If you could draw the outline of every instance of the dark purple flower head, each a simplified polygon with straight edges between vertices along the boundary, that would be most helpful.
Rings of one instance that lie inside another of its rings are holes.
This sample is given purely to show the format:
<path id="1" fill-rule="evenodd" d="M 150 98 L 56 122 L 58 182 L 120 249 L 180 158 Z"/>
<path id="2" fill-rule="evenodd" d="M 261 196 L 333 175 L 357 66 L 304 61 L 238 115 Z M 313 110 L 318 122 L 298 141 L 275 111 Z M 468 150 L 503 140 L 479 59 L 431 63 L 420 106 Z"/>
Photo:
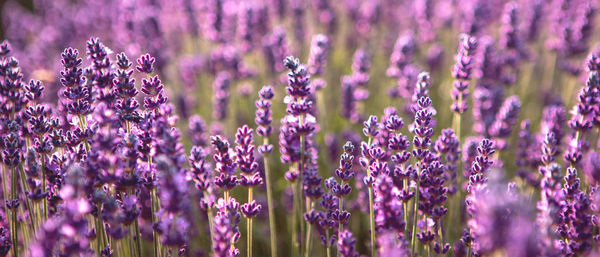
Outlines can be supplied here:
<path id="1" fill-rule="evenodd" d="M 474 186 L 479 185 L 486 184 L 487 180 L 486 174 L 494 162 L 491 158 L 495 151 L 495 147 L 494 142 L 488 139 L 483 139 L 479 144 L 477 148 L 477 155 L 475 158 L 471 168 L 471 175 L 469 178 L 469 187 L 466 189 L 470 192 Z"/>
<path id="2" fill-rule="evenodd" d="M 357 90 L 357 81 L 350 76 L 343 76 L 341 79 L 341 113 L 342 117 L 348 119 L 352 122 L 355 123 L 359 121 L 359 114 L 356 105 L 358 99 L 356 94 Z"/>
<path id="3" fill-rule="evenodd" d="M 288 95 L 294 98 L 303 98 L 307 97 L 310 93 L 311 88 L 310 85 L 310 78 L 306 69 L 303 65 L 300 64 L 299 59 L 292 56 L 289 56 L 284 59 L 284 66 L 290 70 L 288 74 L 288 86 L 286 87 L 286 91 Z"/>
<path id="4" fill-rule="evenodd" d="M 412 102 L 415 104 L 411 107 L 413 113 L 417 111 L 419 108 L 417 101 L 422 97 L 429 97 L 429 91 L 428 91 L 431 85 L 431 78 L 428 72 L 421 72 L 418 76 L 415 89 L 414 90 L 412 97 Z"/>
<path id="5" fill-rule="evenodd" d="M 358 257 L 359 255 L 355 248 L 355 246 L 356 240 L 351 232 L 347 230 L 344 230 L 339 236 L 338 243 L 337 241 L 337 246 L 339 254 L 340 257 Z"/>
<path id="6" fill-rule="evenodd" d="M 415 114 L 415 119 L 414 126 L 411 132 L 415 134 L 413 141 L 413 145 L 415 149 L 413 149 L 412 154 L 419 162 L 428 156 L 430 152 L 429 148 L 432 143 L 431 141 L 431 137 L 433 134 L 433 113 L 429 110 L 432 103 L 430 97 L 421 97 L 417 102 L 419 109 Z"/>
<path id="7" fill-rule="evenodd" d="M 375 138 L 379 133 L 378 127 L 379 127 L 378 119 L 377 116 L 372 115 L 368 118 L 369 119 L 362 124 L 364 124 L 363 133 L 366 136 L 371 138 Z"/>
<path id="8" fill-rule="evenodd" d="M 464 113 L 468 109 L 467 98 L 469 94 L 468 90 L 469 82 L 471 79 L 472 70 L 474 65 L 474 57 L 477 46 L 477 41 L 474 37 L 464 34 L 462 34 L 460 39 L 458 51 L 456 58 L 456 65 L 452 69 L 452 74 L 455 79 L 453 86 L 452 97 L 453 99 L 452 110 L 460 114 Z"/>
<path id="9" fill-rule="evenodd" d="M 148 74 L 152 73 L 154 69 L 153 65 L 155 61 L 155 58 L 151 56 L 147 53 L 136 60 L 137 64 L 136 69 L 140 72 L 146 73 Z"/>
<path id="10" fill-rule="evenodd" d="M 215 153 L 213 157 L 215 164 L 215 171 L 217 171 L 219 175 L 216 176 L 215 180 L 215 184 L 224 190 L 230 190 L 237 185 L 237 179 L 234 174 L 236 169 L 236 164 L 233 159 L 234 152 L 229 148 L 229 143 L 224 139 L 220 136 L 211 137 L 211 143 L 215 149 Z"/>
<path id="11" fill-rule="evenodd" d="M 591 53 L 588 57 L 586 61 L 586 67 L 589 72 L 596 71 L 596 72 L 600 72 L 600 57 L 595 53 Z"/>
<path id="12" fill-rule="evenodd" d="M 272 121 L 272 117 L 271 102 L 274 96 L 274 92 L 272 86 L 264 86 L 259 92 L 259 100 L 257 100 L 255 104 L 257 108 L 255 113 L 256 115 L 255 122 L 258 126 L 257 133 L 265 138 L 271 135 L 273 129 L 271 125 Z M 264 154 L 268 153 L 272 150 L 272 146 L 268 144 L 264 144 L 263 146 L 259 147 L 259 151 Z"/>
<path id="13" fill-rule="evenodd" d="M 236 161 L 237 165 L 244 175 L 251 175 L 256 171 L 258 167 L 258 163 L 254 159 L 254 150 L 255 146 L 253 144 L 253 130 L 246 125 L 242 126 L 244 127 L 238 128 L 237 132 L 235 136 L 235 141 L 237 145 L 235 149 L 236 153 Z"/>
<path id="14" fill-rule="evenodd" d="M 240 208 L 240 210 L 244 216 L 248 218 L 252 218 L 259 214 L 260 210 L 262 209 L 262 205 L 261 205 L 254 200 L 250 203 L 247 203 L 242 205 Z"/>
<path id="15" fill-rule="evenodd" d="M 33 102 L 38 102 L 40 99 L 43 91 L 45 87 L 44 87 L 40 81 L 36 80 L 31 80 L 28 85 L 24 86 L 27 91 L 26 95 L 27 99 L 28 99 Z"/>
<path id="16" fill-rule="evenodd" d="M 338 168 L 335 171 L 336 176 L 345 182 L 351 180 L 355 175 L 354 170 L 352 169 L 354 162 L 354 158 L 353 154 L 354 148 L 353 144 L 349 141 L 344 145 L 344 153 L 341 155 L 340 164 Z"/>
<path id="17" fill-rule="evenodd" d="M 141 91 L 147 95 L 144 99 L 144 107 L 147 109 L 152 110 L 156 113 L 158 108 L 162 105 L 166 103 L 168 98 L 163 94 L 164 86 L 157 75 L 149 79 L 142 79 L 142 84 Z"/>
<path id="18" fill-rule="evenodd" d="M 4 59 L 11 51 L 11 47 L 8 41 L 4 40 L 0 45 L 0 58 Z"/>
<path id="19" fill-rule="evenodd" d="M 238 224 L 240 221 L 240 216 L 237 210 L 239 208 L 239 204 L 232 198 L 230 198 L 230 202 L 226 203 L 224 199 L 220 198 L 217 205 L 218 211 L 213 221 L 213 249 L 215 256 L 222 257 L 227 257 L 236 256 L 240 252 L 231 244 L 239 239 L 239 233 Z"/>

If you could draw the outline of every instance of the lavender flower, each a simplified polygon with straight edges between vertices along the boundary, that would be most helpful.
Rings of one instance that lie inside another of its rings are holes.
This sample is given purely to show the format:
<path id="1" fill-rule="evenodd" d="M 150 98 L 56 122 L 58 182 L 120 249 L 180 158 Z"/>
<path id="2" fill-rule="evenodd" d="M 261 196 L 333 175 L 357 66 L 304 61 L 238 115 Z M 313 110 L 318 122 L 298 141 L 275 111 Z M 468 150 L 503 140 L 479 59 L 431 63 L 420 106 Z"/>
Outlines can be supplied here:
<path id="1" fill-rule="evenodd" d="M 456 65 L 452 69 L 452 74 L 455 79 L 453 86 L 454 86 L 452 93 L 453 103 L 451 108 L 455 112 L 459 114 L 466 112 L 468 108 L 467 101 L 466 101 L 469 94 L 468 90 L 469 82 L 471 79 L 471 74 L 472 72 L 475 52 L 477 48 L 477 40 L 473 37 L 462 33 L 456 59 Z"/>
<path id="2" fill-rule="evenodd" d="M 220 72 L 215 79 L 213 86 L 213 116 L 215 119 L 220 121 L 226 119 L 228 112 L 228 106 L 230 94 L 230 87 L 231 79 L 228 72 Z"/>
<path id="3" fill-rule="evenodd" d="M 272 120 L 271 101 L 274 96 L 273 88 L 270 86 L 264 86 L 259 92 L 259 100 L 257 100 L 255 104 L 257 108 L 255 122 L 258 126 L 257 133 L 265 138 L 265 141 L 272 133 L 273 128 L 271 127 Z M 258 151 L 262 154 L 269 154 L 272 150 L 273 146 L 265 142 L 265 143 L 259 147 Z"/>
<path id="4" fill-rule="evenodd" d="M 228 141 L 220 136 L 215 136 L 211 138 L 211 143 L 215 149 L 215 153 L 213 157 L 215 164 L 215 170 L 220 174 L 215 179 L 215 184 L 223 190 L 228 191 L 234 188 L 238 183 L 238 178 L 234 175 L 236 167 L 236 164 L 233 159 L 233 151 L 229 147 Z"/>
<path id="5" fill-rule="evenodd" d="M 496 145 L 499 150 L 503 150 L 508 147 L 505 139 L 510 135 L 512 131 L 512 127 L 516 124 L 520 111 L 521 107 L 521 102 L 517 96 L 512 96 L 507 98 L 500 109 L 496 116 L 496 120 L 493 124 L 490 130 L 491 135 L 495 137 L 496 141 Z"/>
<path id="6" fill-rule="evenodd" d="M 356 239 L 354 238 L 352 233 L 347 230 L 346 230 L 341 233 L 340 234 L 337 244 L 338 249 L 340 257 L 356 257 L 359 255 L 358 254 L 355 248 Z"/>
<path id="7" fill-rule="evenodd" d="M 321 75 L 325 72 L 325 68 L 327 64 L 328 53 L 329 49 L 329 39 L 324 34 L 318 34 L 313 37 L 311 44 L 310 53 L 308 61 L 308 72 L 313 76 L 317 76 Z"/>

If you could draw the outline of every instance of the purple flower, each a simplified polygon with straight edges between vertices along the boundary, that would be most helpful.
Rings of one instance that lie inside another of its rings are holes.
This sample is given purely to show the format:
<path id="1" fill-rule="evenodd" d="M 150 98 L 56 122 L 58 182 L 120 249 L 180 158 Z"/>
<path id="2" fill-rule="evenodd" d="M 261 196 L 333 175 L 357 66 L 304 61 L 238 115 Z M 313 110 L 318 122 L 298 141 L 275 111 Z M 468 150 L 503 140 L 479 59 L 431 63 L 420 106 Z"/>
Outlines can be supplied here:
<path id="1" fill-rule="evenodd" d="M 445 129 L 441 131 L 441 136 L 436 141 L 434 145 L 434 149 L 437 154 L 444 157 L 446 173 L 448 180 L 452 182 L 452 187 L 448 189 L 450 194 L 454 194 L 457 189 L 456 181 L 457 175 L 457 163 L 460 159 L 461 150 L 460 147 L 460 143 L 457 137 L 452 129 Z"/>
<path id="2" fill-rule="evenodd" d="M 68 48 L 62 53 L 62 62 L 64 69 L 61 73 L 62 78 L 60 80 L 65 89 L 61 95 L 66 99 L 66 109 L 70 114 L 81 115 L 86 115 L 92 112 L 89 100 L 90 94 L 89 89 L 83 86 L 84 81 L 82 77 L 83 72 L 80 67 L 83 59 L 78 58 L 78 52 L 76 49 Z"/>
<path id="3" fill-rule="evenodd" d="M 356 105 L 358 100 L 356 96 L 357 89 L 357 85 L 356 81 L 353 77 L 349 76 L 343 76 L 341 80 L 341 113 L 342 117 L 349 119 L 351 122 L 355 123 L 359 121 L 359 114 Z"/>
<path id="4" fill-rule="evenodd" d="M 511 96 L 505 100 L 496 116 L 496 120 L 492 125 L 490 129 L 490 134 L 495 137 L 496 143 L 496 147 L 500 150 L 505 150 L 508 146 L 506 140 L 512 132 L 512 127 L 516 124 L 521 108 L 521 103 L 518 96 Z"/>
<path id="5" fill-rule="evenodd" d="M 257 203 L 254 199 L 252 202 L 243 204 L 240 208 L 240 210 L 245 217 L 250 219 L 258 215 L 262 208 L 262 205 Z"/>
<path id="6" fill-rule="evenodd" d="M 213 250 L 216 256 L 225 257 L 238 256 L 240 251 L 231 244 L 237 242 L 240 236 L 238 225 L 241 220 L 241 217 L 238 210 L 239 209 L 239 205 L 234 198 L 230 198 L 228 202 L 222 198 L 219 198 L 217 205 L 218 210 L 213 222 Z"/>
<path id="7" fill-rule="evenodd" d="M 196 115 L 192 115 L 189 119 L 188 132 L 191 142 L 195 146 L 206 147 L 208 143 L 207 126 L 205 122 L 201 116 Z"/>
<path id="8" fill-rule="evenodd" d="M 405 229 L 403 206 L 402 202 L 395 196 L 399 194 L 399 189 L 395 187 L 390 176 L 382 174 L 378 177 L 373 186 L 375 194 L 375 206 L 374 204 L 376 228 L 378 234 L 384 233 L 385 231 L 389 231 L 397 233 L 402 233 Z"/>
<path id="9" fill-rule="evenodd" d="M 236 164 L 233 159 L 234 152 L 230 149 L 228 141 L 220 136 L 212 136 L 211 139 L 211 143 L 215 149 L 215 153 L 213 159 L 215 162 L 215 170 L 220 175 L 215 178 L 215 184 L 222 189 L 226 191 L 233 189 L 237 184 L 237 178 L 234 174 L 236 169 Z"/>
<path id="10" fill-rule="evenodd" d="M 136 69 L 140 72 L 146 73 L 148 74 L 152 73 L 154 69 L 153 67 L 154 61 L 155 63 L 155 58 L 151 56 L 147 53 L 148 54 L 143 55 L 139 58 L 136 60 L 137 64 Z"/>
<path id="11" fill-rule="evenodd" d="M 284 27 L 279 26 L 274 28 L 272 33 L 265 36 L 262 45 L 262 49 L 270 71 L 272 73 L 277 73 L 282 71 L 285 67 L 281 60 L 283 59 L 291 53 L 289 49 L 287 37 Z"/>
<path id="12" fill-rule="evenodd" d="M 325 72 L 325 68 L 327 64 L 327 60 L 329 51 L 329 39 L 324 34 L 318 34 L 312 37 L 310 52 L 308 62 L 308 69 L 309 73 L 313 76 L 317 76 L 321 75 Z"/>
<path id="13" fill-rule="evenodd" d="M 339 254 L 340 257 L 355 257 L 359 256 L 358 252 L 356 251 L 355 246 L 356 240 L 351 232 L 347 230 L 344 230 L 339 236 L 338 243 L 337 241 L 337 246 Z"/>
<path id="14" fill-rule="evenodd" d="M 465 34 L 462 34 L 460 39 L 458 51 L 456 58 L 456 64 L 452 68 L 452 74 L 455 79 L 453 86 L 454 86 L 452 93 L 453 103 L 451 108 L 455 112 L 461 114 L 468 110 L 467 100 L 468 94 L 469 96 L 468 88 L 471 78 L 471 74 L 472 72 L 475 52 L 477 48 L 477 42 L 476 38 Z"/>
<path id="15" fill-rule="evenodd" d="M 467 190 L 469 192 L 471 192 L 473 187 L 477 185 L 486 185 L 487 180 L 486 174 L 494 162 L 491 158 L 495 151 L 495 147 L 494 142 L 488 139 L 483 139 L 479 144 L 477 148 L 477 155 L 475 158 L 471 167 L 471 174 L 469 178 L 469 184 Z"/>
<path id="16" fill-rule="evenodd" d="M 259 100 L 257 100 L 255 104 L 257 108 L 255 113 L 256 115 L 255 122 L 258 126 L 257 133 L 266 139 L 272 134 L 273 129 L 271 125 L 272 121 L 271 101 L 274 96 L 273 88 L 270 86 L 264 86 L 259 92 Z M 271 152 L 274 146 L 265 142 L 265 143 L 259 147 L 258 151 L 262 154 L 267 154 Z"/>
<path id="17" fill-rule="evenodd" d="M 222 121 L 227 117 L 228 111 L 228 106 L 230 94 L 230 89 L 231 79 L 229 73 L 225 72 L 219 72 L 216 77 L 213 84 L 213 117 L 217 120 Z"/>
<path id="18" fill-rule="evenodd" d="M 341 156 L 340 163 L 339 167 L 335 170 L 335 175 L 343 181 L 346 182 L 354 178 L 355 174 L 353 169 L 352 169 L 354 161 L 354 157 L 353 154 L 354 150 L 354 146 L 349 140 L 344 146 L 344 152 Z"/>
<path id="19" fill-rule="evenodd" d="M 522 196 L 507 190 L 505 184 L 495 184 L 495 182 L 488 186 L 486 190 L 479 189 L 472 192 L 475 199 L 471 202 L 472 218 L 468 223 L 473 237 L 473 252 L 482 255 L 490 254 L 495 251 L 499 251 L 504 250 L 512 256 L 539 256 L 542 250 L 540 246 L 540 236 L 535 228 L 534 216 L 532 210 Z"/>

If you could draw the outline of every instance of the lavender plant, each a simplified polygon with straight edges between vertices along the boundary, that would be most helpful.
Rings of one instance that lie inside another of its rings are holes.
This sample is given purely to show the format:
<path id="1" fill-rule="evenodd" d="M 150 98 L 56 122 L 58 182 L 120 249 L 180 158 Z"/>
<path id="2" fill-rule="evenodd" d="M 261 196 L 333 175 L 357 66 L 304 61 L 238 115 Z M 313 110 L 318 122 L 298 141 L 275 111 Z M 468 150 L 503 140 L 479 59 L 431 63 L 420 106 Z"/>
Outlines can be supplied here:
<path id="1" fill-rule="evenodd" d="M 600 43 L 597 34 L 597 1 L 478 1 L 268 0 L 94 1 L 8 0 L 2 7 L 0 58 L 0 197 L 0 256 L 252 256 L 520 256 L 600 256 L 600 165 L 597 160 L 600 144 Z"/>

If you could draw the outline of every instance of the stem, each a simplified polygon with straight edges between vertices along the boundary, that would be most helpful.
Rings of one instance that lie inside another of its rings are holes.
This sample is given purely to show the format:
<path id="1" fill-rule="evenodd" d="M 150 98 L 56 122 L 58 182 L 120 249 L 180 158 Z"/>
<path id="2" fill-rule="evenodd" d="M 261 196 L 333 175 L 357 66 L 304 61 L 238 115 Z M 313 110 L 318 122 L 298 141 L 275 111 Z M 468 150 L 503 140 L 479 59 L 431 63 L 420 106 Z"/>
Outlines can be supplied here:
<path id="1" fill-rule="evenodd" d="M 411 246 L 412 253 L 414 256 L 416 246 L 418 243 L 416 239 L 417 220 L 418 218 L 418 204 L 420 189 L 420 173 L 419 169 L 420 169 L 419 165 L 417 165 L 417 184 L 414 201 L 413 223 L 412 229 Z"/>
<path id="2" fill-rule="evenodd" d="M 87 123 L 85 116 L 84 116 L 80 114 L 79 117 L 79 125 L 81 130 L 84 131 Z M 90 148 L 89 143 L 88 145 L 87 139 L 84 139 L 83 141 L 86 154 L 87 153 L 88 153 Z"/>
<path id="3" fill-rule="evenodd" d="M 338 227 L 338 238 L 341 234 L 343 229 L 343 225 L 342 222 L 339 222 Z M 342 211 L 343 199 L 342 197 L 339 197 L 339 212 L 341 215 Z M 342 187 L 344 185 L 344 181 L 342 181 L 341 183 Z"/>
<path id="4" fill-rule="evenodd" d="M 3 196 L 3 200 L 5 201 L 9 199 L 8 193 L 7 186 L 6 184 L 8 180 L 7 173 L 7 167 L 4 166 L 4 164 L 2 164 L 2 182 Z"/>
<path id="5" fill-rule="evenodd" d="M 45 188 L 47 187 L 46 182 L 45 162 L 46 155 L 42 155 L 41 165 L 42 175 L 42 188 L 44 192 L 48 189 Z M 44 220 L 48 219 L 47 206 L 47 197 L 44 197 L 43 200 L 43 216 Z"/>
<path id="6" fill-rule="evenodd" d="M 305 257 L 309 257 L 310 256 L 310 252 L 312 239 L 311 235 L 312 230 L 312 226 L 307 224 L 306 242 Z M 310 198 L 308 198 L 307 201 L 307 208 L 309 205 L 311 209 L 313 206 L 313 204 Z M 308 208 L 307 209 L 308 211 Z"/>
<path id="7" fill-rule="evenodd" d="M 372 257 L 376 256 L 375 232 L 374 210 L 374 206 L 373 191 L 372 185 L 368 185 L 369 205 L 369 209 L 370 231 L 371 253 Z M 369 137 L 368 140 L 367 147 L 370 148 L 372 141 L 373 137 Z M 367 169 L 367 176 L 371 176 L 371 174 L 368 168 Z"/>
<path id="8" fill-rule="evenodd" d="M 155 213 L 158 212 L 159 208 L 157 196 L 156 189 L 154 186 L 151 190 L 151 196 L 152 220 L 154 225 L 157 221 L 158 221 L 156 216 Z M 158 235 L 154 229 L 153 230 L 154 252 L 155 256 L 159 257 L 160 256 L 162 251 L 160 242 L 158 238 Z"/>
<path id="9" fill-rule="evenodd" d="M 252 218 L 247 218 L 247 255 L 248 257 L 252 257 Z M 248 189 L 248 203 L 251 203 L 253 198 L 253 189 L 254 188 L 250 187 Z"/>
<path id="10" fill-rule="evenodd" d="M 308 257 L 310 256 L 310 246 L 312 230 L 312 226 L 309 225 L 307 228 L 306 239 L 306 248 L 304 252 L 306 254 L 303 256 Z"/>
<path id="11" fill-rule="evenodd" d="M 211 246 L 211 250 L 214 246 L 214 241 L 213 237 L 214 233 L 213 226 L 213 221 L 212 208 L 209 207 L 207 210 L 207 215 L 209 224 L 210 238 Z M 155 247 L 156 249 L 156 246 Z"/>
<path id="12" fill-rule="evenodd" d="M 142 256 L 141 239 L 141 235 L 139 225 L 139 221 L 137 217 L 134 224 L 135 232 L 135 237 L 136 245 L 138 256 Z"/>
<path id="13" fill-rule="evenodd" d="M 270 243 L 271 253 L 271 257 L 276 257 L 277 255 L 276 236 L 276 232 L 275 219 L 273 201 L 272 196 L 272 192 L 270 175 L 270 171 L 268 163 L 268 156 L 265 154 L 263 157 L 265 175 L 267 195 L 268 212 L 269 218 Z M 268 139 L 266 136 L 263 140 L 265 145 L 268 145 Z"/>
<path id="14" fill-rule="evenodd" d="M 13 256 L 18 257 L 18 242 L 17 219 L 17 210 L 15 206 L 13 205 L 11 210 L 12 214 L 11 224 L 12 240 Z M 17 199 L 17 175 L 15 167 L 11 167 L 11 200 L 13 200 Z"/>
<path id="15" fill-rule="evenodd" d="M 304 222 L 307 222 L 303 220 L 303 214 L 304 212 L 302 204 L 303 195 L 303 187 L 302 180 L 304 165 L 304 160 L 303 162 L 304 156 L 304 135 L 301 134 L 300 137 L 300 160 L 298 163 L 298 170 L 299 174 L 298 179 L 298 207 L 296 211 L 298 212 L 299 221 L 300 225 L 300 236 L 304 235 L 305 226 L 310 226 Z M 302 124 L 302 116 L 300 116 L 300 124 Z M 301 255 L 302 257 L 302 253 L 301 251 Z"/>
<path id="16" fill-rule="evenodd" d="M 374 210 L 373 197 L 373 189 L 371 185 L 368 187 L 369 201 L 369 209 L 370 227 L 371 231 L 370 235 L 371 245 L 371 256 L 374 257 L 376 256 L 375 234 Z"/>
<path id="17" fill-rule="evenodd" d="M 326 251 L 327 257 L 331 257 L 331 248 L 329 244 L 329 229 L 327 229 L 326 232 L 326 240 L 327 238 Z"/>
<path id="18" fill-rule="evenodd" d="M 297 187 L 296 183 L 298 183 L 299 182 L 294 182 L 293 184 L 292 182 L 293 200 L 294 204 L 293 205 L 292 226 L 292 256 L 296 256 L 299 252 L 299 246 L 297 236 L 298 215 L 297 211 L 298 207 L 298 202 Z"/>
<path id="19" fill-rule="evenodd" d="M 32 209 L 32 204 L 26 196 L 25 197 L 24 203 L 29 213 L 29 219 L 31 224 L 31 228 L 33 233 L 33 235 L 35 235 L 36 227 L 35 228 L 34 217 L 34 213 Z M 29 189 L 26 183 L 25 179 L 25 175 L 22 164 L 21 166 L 20 164 L 19 169 L 21 182 L 21 186 L 24 191 L 29 191 Z"/>
<path id="20" fill-rule="evenodd" d="M 426 246 L 428 254 L 428 257 L 431 257 L 431 248 L 429 244 L 426 245 Z"/>

